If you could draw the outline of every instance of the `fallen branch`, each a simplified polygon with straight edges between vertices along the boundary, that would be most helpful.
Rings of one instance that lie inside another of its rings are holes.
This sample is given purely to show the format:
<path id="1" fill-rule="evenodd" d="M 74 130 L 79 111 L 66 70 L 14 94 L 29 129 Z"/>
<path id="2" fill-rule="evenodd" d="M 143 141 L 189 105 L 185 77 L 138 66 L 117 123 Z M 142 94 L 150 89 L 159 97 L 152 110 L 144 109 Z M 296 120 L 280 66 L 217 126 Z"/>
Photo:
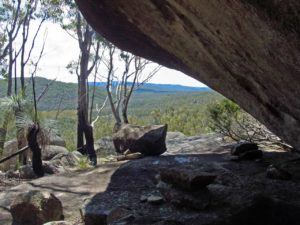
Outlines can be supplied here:
<path id="1" fill-rule="evenodd" d="M 29 149 L 29 146 L 26 146 L 16 152 L 8 156 L 1 159 L 0 162 L 1 163 L 2 163 L 20 154 L 24 152 Z"/>

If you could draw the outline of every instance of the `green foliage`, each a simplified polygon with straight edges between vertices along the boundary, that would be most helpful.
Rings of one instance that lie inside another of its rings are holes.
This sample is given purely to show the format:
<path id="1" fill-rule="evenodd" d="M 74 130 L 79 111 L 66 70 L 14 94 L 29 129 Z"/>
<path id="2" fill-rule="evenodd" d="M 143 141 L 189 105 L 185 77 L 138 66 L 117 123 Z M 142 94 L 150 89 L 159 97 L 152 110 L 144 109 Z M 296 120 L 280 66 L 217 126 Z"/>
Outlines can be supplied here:
<path id="1" fill-rule="evenodd" d="M 256 141 L 262 138 L 265 128 L 256 120 L 250 115 L 240 108 L 238 105 L 227 99 L 222 99 L 224 100 L 214 102 L 210 104 L 207 108 L 208 118 L 208 126 L 212 131 L 220 133 L 225 136 L 235 141 L 247 140 L 248 141 Z"/>
<path id="2" fill-rule="evenodd" d="M 79 169 L 83 170 L 88 168 L 90 167 L 88 158 L 86 157 L 81 157 L 79 160 L 77 165 Z"/>
<path id="3" fill-rule="evenodd" d="M 214 92 L 135 92 L 132 97 L 128 110 L 129 120 L 130 123 L 139 125 L 160 124 L 168 123 L 168 131 L 180 131 L 187 135 L 195 135 L 210 132 L 207 122 L 206 107 L 211 102 L 222 99 L 222 96 Z M 56 130 L 66 142 L 68 150 L 72 151 L 76 150 L 76 142 L 77 116 L 76 112 L 77 96 L 77 84 L 58 82 L 54 82 L 49 88 L 47 92 L 41 99 L 38 104 L 38 109 L 43 111 L 38 114 L 40 121 L 56 121 L 55 124 L 45 126 Z M 111 115 L 109 104 L 107 104 L 94 127 L 94 136 L 95 140 L 111 135 L 115 122 Z M 95 102 L 101 106 L 106 96 L 105 87 L 96 87 L 96 95 Z M 41 94 L 45 87 L 50 81 L 43 78 L 36 78 L 36 92 L 38 97 Z M 6 140 L 14 138 L 16 133 L 14 116 L 10 119 L 10 123 Z M 30 83 L 26 90 L 26 101 L 30 103 L 32 98 L 32 91 Z M 0 80 L 0 95 L 5 96 L 5 81 Z M 57 116 L 57 110 L 61 97 L 62 101 L 61 108 L 62 112 Z M 0 110 L 0 123 L 4 114 L 3 110 Z M 27 78 L 26 83 L 31 82 Z"/>

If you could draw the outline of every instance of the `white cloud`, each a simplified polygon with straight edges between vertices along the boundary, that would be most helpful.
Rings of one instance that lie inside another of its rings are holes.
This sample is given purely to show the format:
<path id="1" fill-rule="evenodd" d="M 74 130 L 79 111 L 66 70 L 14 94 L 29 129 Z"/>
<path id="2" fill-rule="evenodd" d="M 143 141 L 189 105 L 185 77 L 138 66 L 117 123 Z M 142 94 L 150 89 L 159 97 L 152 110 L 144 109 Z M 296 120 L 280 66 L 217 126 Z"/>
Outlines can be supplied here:
<path id="1" fill-rule="evenodd" d="M 67 82 L 77 82 L 77 78 L 75 74 L 70 74 L 66 68 L 69 62 L 77 59 L 79 54 L 79 50 L 77 40 L 74 39 L 58 25 L 46 21 L 40 34 L 41 36 L 47 30 L 48 35 L 47 36 L 45 48 L 44 52 L 44 56 L 41 61 L 39 65 L 39 69 L 38 76 L 47 77 L 45 78 L 52 79 L 57 78 L 57 80 Z M 180 72 L 163 67 L 150 81 L 152 83 L 175 84 L 179 84 L 189 86 L 205 86 L 205 85 L 194 79 Z M 36 45 L 36 50 L 34 55 L 38 55 L 42 44 L 42 38 L 38 38 Z M 37 23 L 33 24 L 33 30 L 37 25 Z"/>

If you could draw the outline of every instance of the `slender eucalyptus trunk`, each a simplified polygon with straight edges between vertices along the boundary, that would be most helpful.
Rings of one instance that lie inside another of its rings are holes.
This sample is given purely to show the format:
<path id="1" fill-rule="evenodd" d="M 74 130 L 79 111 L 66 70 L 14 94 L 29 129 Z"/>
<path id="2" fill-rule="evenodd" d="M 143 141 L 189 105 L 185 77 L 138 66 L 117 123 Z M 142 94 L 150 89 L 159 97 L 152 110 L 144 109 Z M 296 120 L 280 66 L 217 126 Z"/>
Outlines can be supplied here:
<path id="1" fill-rule="evenodd" d="M 95 97 L 96 85 L 96 75 L 95 73 L 93 84 L 93 88 L 91 100 L 90 110 L 89 123 L 91 124 L 93 119 L 93 115 L 94 101 Z"/>
<path id="2" fill-rule="evenodd" d="M 129 123 L 127 111 L 128 109 L 128 103 L 126 99 L 125 98 L 123 103 L 122 110 L 122 114 L 123 122 L 124 124 L 128 124 Z"/>
<path id="3" fill-rule="evenodd" d="M 87 86 L 88 70 L 88 66 L 89 52 L 87 51 L 83 51 L 80 63 L 80 75 L 78 81 L 78 86 L 79 84 L 78 91 L 78 109 L 77 113 L 78 117 L 77 134 L 77 149 L 82 150 L 83 153 L 87 153 L 91 159 L 95 154 L 94 147 L 94 141 L 92 136 L 93 134 L 92 128 L 89 123 L 88 116 L 89 105 L 88 104 Z M 86 145 L 84 145 L 84 138 L 85 136 Z"/>
<path id="4" fill-rule="evenodd" d="M 86 93 L 86 80 L 80 77 L 79 84 L 78 109 L 77 114 L 78 118 L 77 133 L 78 131 L 77 138 L 77 148 L 79 149 L 84 147 L 84 127 L 87 120 L 87 113 L 86 108 L 87 110 Z"/>
<path id="5" fill-rule="evenodd" d="M 9 42 L 9 48 L 8 53 L 9 51 L 8 55 L 9 54 L 8 76 L 7 80 L 8 80 L 7 92 L 7 96 L 11 96 L 12 92 L 12 81 L 13 65 L 13 52 L 12 41 L 10 41 Z M 9 37 L 10 40 L 13 38 L 11 37 Z"/>

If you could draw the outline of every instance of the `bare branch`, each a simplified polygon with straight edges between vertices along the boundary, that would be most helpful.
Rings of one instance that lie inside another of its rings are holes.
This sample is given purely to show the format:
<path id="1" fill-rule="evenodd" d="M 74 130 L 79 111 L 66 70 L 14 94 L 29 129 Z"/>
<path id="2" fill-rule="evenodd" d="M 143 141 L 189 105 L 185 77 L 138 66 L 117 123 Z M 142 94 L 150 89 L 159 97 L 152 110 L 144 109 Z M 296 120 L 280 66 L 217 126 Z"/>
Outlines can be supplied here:
<path id="1" fill-rule="evenodd" d="M 48 83 L 47 84 L 46 86 L 37 99 L 37 103 L 39 103 L 39 102 L 42 98 L 47 92 L 48 91 L 50 86 L 56 81 L 56 78 L 52 80 Z"/>
<path id="2" fill-rule="evenodd" d="M 98 108 L 98 103 L 96 106 L 97 115 L 94 121 L 92 121 L 91 125 L 93 128 L 96 122 L 97 122 L 100 117 L 100 114 L 101 112 L 104 108 L 105 107 L 108 100 L 108 96 L 106 96 L 106 97 L 101 107 L 102 108 Z"/>
<path id="3" fill-rule="evenodd" d="M 76 29 L 78 40 L 79 46 L 82 52 L 83 50 L 83 42 L 84 42 L 83 38 L 83 34 L 81 29 L 82 21 L 81 16 L 79 10 L 76 15 Z"/>
<path id="4" fill-rule="evenodd" d="M 95 68 L 96 64 L 98 61 L 100 57 L 99 56 L 100 43 L 98 40 L 97 44 L 96 51 L 95 59 L 94 57 L 93 63 L 90 68 L 89 67 L 87 74 L 88 72 L 88 77 L 89 75 L 93 70 Z"/>
<path id="5" fill-rule="evenodd" d="M 38 35 L 43 23 L 44 23 L 46 18 L 43 18 L 40 22 L 38 27 L 33 38 L 31 46 L 29 52 L 27 56 L 27 59 L 23 62 L 26 64 L 27 64 L 31 56 L 32 52 L 32 51 L 34 48 L 36 39 Z M 43 45 L 45 44 L 44 42 Z M 29 29 L 29 26 L 28 27 Z M 44 46 L 43 47 L 44 49 Z"/>

